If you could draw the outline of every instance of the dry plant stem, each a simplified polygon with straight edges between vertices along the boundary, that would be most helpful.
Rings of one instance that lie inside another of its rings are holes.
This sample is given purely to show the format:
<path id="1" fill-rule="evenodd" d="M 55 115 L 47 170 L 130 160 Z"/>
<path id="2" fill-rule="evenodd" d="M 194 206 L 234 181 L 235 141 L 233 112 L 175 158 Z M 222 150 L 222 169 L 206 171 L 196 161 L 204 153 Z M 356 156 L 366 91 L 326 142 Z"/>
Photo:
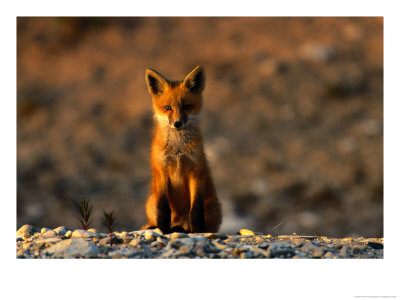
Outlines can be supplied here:
<path id="1" fill-rule="evenodd" d="M 79 217 L 75 216 L 75 217 L 81 224 L 84 230 L 87 230 L 93 221 L 93 218 L 91 221 L 90 218 L 93 208 L 93 206 L 89 206 L 89 197 L 81 199 L 80 203 L 78 203 L 71 199 L 75 206 L 77 211 L 79 212 Z"/>
<path id="2" fill-rule="evenodd" d="M 111 211 L 110 213 L 103 211 L 103 215 L 102 222 L 104 226 L 108 229 L 110 238 L 110 246 L 113 246 L 113 229 L 116 218 L 115 213 L 115 211 Z"/>

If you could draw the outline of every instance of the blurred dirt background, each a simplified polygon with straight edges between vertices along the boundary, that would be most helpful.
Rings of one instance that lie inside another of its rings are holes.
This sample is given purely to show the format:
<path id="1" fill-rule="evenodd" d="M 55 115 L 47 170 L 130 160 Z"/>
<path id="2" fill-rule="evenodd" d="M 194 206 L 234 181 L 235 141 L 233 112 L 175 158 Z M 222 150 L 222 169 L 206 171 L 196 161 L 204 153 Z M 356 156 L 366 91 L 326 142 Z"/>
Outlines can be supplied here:
<path id="1" fill-rule="evenodd" d="M 135 230 L 145 223 L 144 205 L 149 189 L 150 177 L 149 152 L 153 122 L 151 100 L 145 85 L 144 76 L 146 68 L 153 68 L 171 79 L 181 79 L 199 63 L 205 67 L 207 76 L 202 124 L 206 150 L 224 213 L 222 232 L 232 233 L 243 227 L 272 234 L 314 234 L 338 237 L 354 236 L 383 237 L 383 18 L 176 18 L 172 17 L 106 18 L 38 18 L 18 17 L 17 24 L 17 227 L 27 223 L 40 227 L 79 227 L 70 198 L 90 197 L 95 219 L 93 226 L 104 232 L 99 220 L 103 210 L 115 210 L 118 215 L 118 230 Z"/>

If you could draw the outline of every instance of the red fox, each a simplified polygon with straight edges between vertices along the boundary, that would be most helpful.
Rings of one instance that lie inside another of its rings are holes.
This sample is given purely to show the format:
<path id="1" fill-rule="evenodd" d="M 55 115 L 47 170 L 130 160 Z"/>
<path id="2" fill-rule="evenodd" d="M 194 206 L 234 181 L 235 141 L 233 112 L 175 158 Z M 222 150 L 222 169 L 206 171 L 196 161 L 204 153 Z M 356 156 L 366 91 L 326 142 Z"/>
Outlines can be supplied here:
<path id="1" fill-rule="evenodd" d="M 199 125 L 201 117 L 202 95 L 205 85 L 205 72 L 203 66 L 199 66 L 189 73 L 183 81 L 173 81 L 169 80 L 159 73 L 151 69 L 146 70 L 145 80 L 148 90 L 152 97 L 155 121 L 151 151 L 151 160 L 152 174 L 151 193 L 146 202 L 146 215 L 149 223 L 141 228 L 144 229 L 160 228 L 164 233 L 177 232 L 217 232 L 222 220 L 221 206 L 218 200 L 203 147 L 202 137 Z"/>

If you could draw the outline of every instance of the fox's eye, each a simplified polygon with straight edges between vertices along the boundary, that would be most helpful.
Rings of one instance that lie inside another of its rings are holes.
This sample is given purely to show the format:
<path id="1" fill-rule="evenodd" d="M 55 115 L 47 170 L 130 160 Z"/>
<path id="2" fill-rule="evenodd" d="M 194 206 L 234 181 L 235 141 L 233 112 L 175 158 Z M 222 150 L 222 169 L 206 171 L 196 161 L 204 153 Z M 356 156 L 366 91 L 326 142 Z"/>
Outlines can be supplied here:
<path id="1" fill-rule="evenodd" d="M 171 106 L 164 106 L 165 110 L 171 110 Z"/>
<path id="2" fill-rule="evenodd" d="M 193 106 L 189 104 L 185 104 L 184 106 L 183 104 L 183 109 L 186 110 L 188 110 L 192 108 Z"/>

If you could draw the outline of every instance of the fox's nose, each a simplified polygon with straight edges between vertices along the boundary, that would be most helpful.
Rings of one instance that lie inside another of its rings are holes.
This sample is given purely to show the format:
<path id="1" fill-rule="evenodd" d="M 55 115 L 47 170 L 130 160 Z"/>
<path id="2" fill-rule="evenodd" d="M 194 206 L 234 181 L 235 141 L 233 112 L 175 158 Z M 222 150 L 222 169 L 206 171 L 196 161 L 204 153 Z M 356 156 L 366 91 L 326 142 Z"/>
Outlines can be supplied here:
<path id="1" fill-rule="evenodd" d="M 182 122 L 178 121 L 177 120 L 174 124 L 174 127 L 178 129 L 179 128 L 182 126 Z"/>

